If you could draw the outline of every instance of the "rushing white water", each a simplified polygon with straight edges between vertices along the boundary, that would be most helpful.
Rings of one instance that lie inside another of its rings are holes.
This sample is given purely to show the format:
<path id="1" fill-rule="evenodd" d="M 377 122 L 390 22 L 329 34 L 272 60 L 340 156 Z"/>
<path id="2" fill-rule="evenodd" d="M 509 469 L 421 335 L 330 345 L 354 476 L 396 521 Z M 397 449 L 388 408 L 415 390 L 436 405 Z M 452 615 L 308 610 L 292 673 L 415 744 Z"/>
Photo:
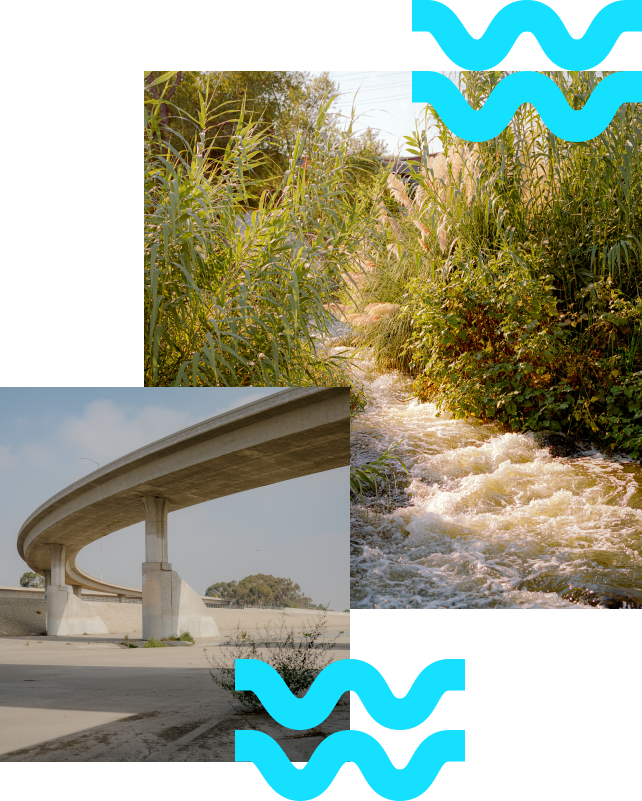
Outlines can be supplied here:
<path id="1" fill-rule="evenodd" d="M 370 400 L 364 412 L 352 421 L 353 457 L 365 441 L 376 453 L 401 440 L 399 450 L 413 478 L 406 491 L 409 503 L 381 515 L 356 503 L 352 508 L 352 608 L 528 607 L 533 608 L 600 606 L 613 607 L 642 606 L 642 469 L 629 461 L 608 458 L 596 451 L 587 451 L 574 458 L 554 458 L 528 435 L 502 433 L 499 429 L 472 421 L 455 420 L 447 413 L 438 414 L 434 405 L 409 399 L 411 382 L 395 373 L 378 376 L 370 372 Z"/>

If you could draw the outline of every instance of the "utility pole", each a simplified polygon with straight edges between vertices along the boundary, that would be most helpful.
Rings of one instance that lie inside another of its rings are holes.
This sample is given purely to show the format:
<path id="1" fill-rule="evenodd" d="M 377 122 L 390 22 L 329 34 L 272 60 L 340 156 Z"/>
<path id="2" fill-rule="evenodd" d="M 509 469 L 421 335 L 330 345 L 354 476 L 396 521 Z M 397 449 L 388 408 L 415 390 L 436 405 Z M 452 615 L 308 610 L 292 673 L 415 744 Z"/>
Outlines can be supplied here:
<path id="1" fill-rule="evenodd" d="M 102 566 L 103 568 L 102 547 L 102 540 L 101 538 L 100 547 L 100 577 L 102 582 L 103 575 Z M 96 464 L 99 469 L 99 463 L 94 460 L 89 458 L 90 457 L 80 457 L 81 460 L 85 459 L 91 461 Z"/>

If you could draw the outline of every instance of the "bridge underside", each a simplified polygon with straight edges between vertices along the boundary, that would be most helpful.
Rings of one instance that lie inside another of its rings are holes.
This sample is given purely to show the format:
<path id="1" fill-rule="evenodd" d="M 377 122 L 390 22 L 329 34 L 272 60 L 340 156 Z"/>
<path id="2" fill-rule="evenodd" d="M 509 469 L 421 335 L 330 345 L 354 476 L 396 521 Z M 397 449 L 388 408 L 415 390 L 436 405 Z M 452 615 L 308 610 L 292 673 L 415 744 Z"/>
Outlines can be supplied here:
<path id="1" fill-rule="evenodd" d="M 113 584 L 88 575 L 77 566 L 76 557 L 83 547 L 110 533 L 146 520 L 146 539 L 149 545 L 150 504 L 142 499 L 158 499 L 164 502 L 165 513 L 211 500 L 349 464 L 349 388 L 287 390 L 172 435 L 100 469 L 58 494 L 33 514 L 24 525 L 19 536 L 18 549 L 30 568 L 44 575 L 61 567 L 52 561 L 52 546 L 64 547 L 62 582 L 50 584 L 59 588 L 69 585 L 140 597 L 141 590 Z M 182 596 L 185 610 L 194 603 L 177 574 L 170 582 L 171 566 L 157 569 L 151 565 L 168 565 L 165 539 L 165 555 L 146 557 L 142 595 L 145 617 L 146 597 Z M 152 575 L 156 576 L 153 592 L 145 592 Z"/>

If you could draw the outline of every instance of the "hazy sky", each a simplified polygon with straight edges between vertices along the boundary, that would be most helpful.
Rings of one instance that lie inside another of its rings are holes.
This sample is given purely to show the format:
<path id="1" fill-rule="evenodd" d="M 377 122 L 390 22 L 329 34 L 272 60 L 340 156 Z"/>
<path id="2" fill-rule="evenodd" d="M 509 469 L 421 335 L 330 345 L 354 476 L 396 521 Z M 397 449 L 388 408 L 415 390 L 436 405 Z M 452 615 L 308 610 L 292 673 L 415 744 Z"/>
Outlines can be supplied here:
<path id="1" fill-rule="evenodd" d="M 89 457 L 102 465 L 176 431 L 279 390 L 264 388 L 121 388 L 46 388 L 40 389 L 0 388 L 0 586 L 18 586 L 21 574 L 29 569 L 17 553 L 16 542 L 20 527 L 33 510 L 56 493 L 97 467 L 79 457 Z M 234 495 L 170 513 L 168 520 L 169 559 L 176 571 L 198 592 L 215 582 L 237 580 L 257 572 L 257 557 L 259 572 L 290 578 L 317 603 L 331 603 L 333 609 L 344 610 L 349 606 L 348 541 L 349 537 L 348 471 L 346 467 Z M 141 587 L 141 564 L 144 559 L 144 523 L 140 523 L 101 539 L 104 579 L 135 587 Z M 83 548 L 77 561 L 87 572 L 100 577 L 100 541 Z"/>
<path id="2" fill-rule="evenodd" d="M 345 117 L 349 117 L 354 102 L 356 113 L 361 116 L 355 127 L 357 131 L 370 127 L 377 129 L 387 145 L 389 154 L 398 153 L 407 154 L 404 136 L 413 134 L 417 119 L 423 131 L 425 120 L 425 103 L 411 103 L 411 71 L 337 72 L 330 72 L 331 79 L 339 85 L 342 96 L 332 109 Z M 436 152 L 442 149 L 440 144 L 436 139 L 431 149 Z"/>

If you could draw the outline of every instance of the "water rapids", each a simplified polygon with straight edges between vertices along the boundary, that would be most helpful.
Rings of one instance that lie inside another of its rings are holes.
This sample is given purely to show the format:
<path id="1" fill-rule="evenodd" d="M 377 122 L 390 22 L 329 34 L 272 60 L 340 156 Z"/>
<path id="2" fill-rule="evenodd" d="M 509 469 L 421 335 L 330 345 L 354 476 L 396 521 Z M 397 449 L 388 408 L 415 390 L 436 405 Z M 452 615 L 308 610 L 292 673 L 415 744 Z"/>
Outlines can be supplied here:
<path id="1" fill-rule="evenodd" d="M 642 470 L 639 465 L 586 449 L 574 458 L 556 458 L 535 443 L 532 435 L 502 433 L 498 428 L 469 420 L 455 420 L 447 413 L 438 414 L 434 405 L 409 399 L 411 381 L 397 374 L 376 375 L 367 361 L 359 363 L 369 371 L 369 402 L 364 413 L 353 419 L 351 429 L 353 464 L 363 464 L 396 442 L 412 477 L 402 488 L 391 491 L 387 509 L 356 496 L 351 507 L 351 608 L 479 608 L 642 607 Z"/>

